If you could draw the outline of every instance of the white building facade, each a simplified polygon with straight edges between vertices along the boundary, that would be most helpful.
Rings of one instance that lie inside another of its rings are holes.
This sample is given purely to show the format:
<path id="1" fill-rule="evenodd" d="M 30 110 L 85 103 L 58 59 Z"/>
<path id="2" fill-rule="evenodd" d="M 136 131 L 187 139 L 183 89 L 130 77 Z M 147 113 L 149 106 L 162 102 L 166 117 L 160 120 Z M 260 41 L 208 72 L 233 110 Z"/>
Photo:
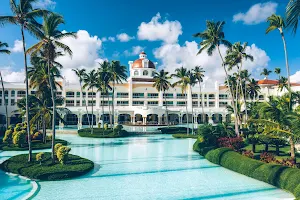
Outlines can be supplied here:
<path id="1" fill-rule="evenodd" d="M 129 61 L 129 77 L 125 83 L 121 84 L 116 84 L 114 93 L 104 94 L 85 90 L 82 94 L 79 84 L 73 84 L 69 83 L 64 80 L 61 82 L 63 90 L 57 90 L 57 95 L 64 97 L 65 101 L 63 107 L 67 108 L 70 112 L 64 115 L 65 122 L 63 125 L 76 125 L 80 126 L 88 124 L 88 121 L 85 104 L 87 103 L 89 116 L 94 118 L 95 125 L 101 120 L 108 123 L 112 107 L 108 106 L 108 102 L 112 103 L 112 95 L 114 95 L 114 116 L 111 117 L 115 123 L 138 125 L 162 125 L 166 123 L 166 103 L 169 114 L 169 124 L 179 124 L 186 123 L 187 119 L 186 114 L 186 105 L 187 103 L 189 123 L 193 120 L 196 125 L 204 122 L 215 123 L 227 121 L 231 121 L 231 116 L 227 111 L 226 106 L 231 104 L 227 88 L 215 82 L 214 87 L 201 86 L 202 93 L 200 95 L 200 90 L 199 86 L 192 87 L 192 91 L 188 87 L 186 96 L 182 92 L 179 86 L 169 89 L 166 93 L 166 102 L 162 92 L 158 92 L 153 86 L 154 81 L 153 76 L 156 71 L 156 64 L 148 59 L 146 53 L 142 52 L 137 60 L 133 61 Z M 8 107 L 9 123 L 14 124 L 21 121 L 16 103 L 25 97 L 25 84 L 21 82 L 19 83 L 12 83 L 4 82 L 5 94 L 0 93 L 0 116 L 5 120 L 5 108 L 3 99 L 4 94 Z M 268 95 L 278 95 L 278 82 L 266 79 L 257 82 L 261 87 L 260 93 L 255 99 L 261 101 L 266 100 Z M 293 90 L 300 90 L 300 84 L 293 84 Z M 202 101 L 204 105 L 204 119 L 202 119 Z M 35 93 L 34 89 L 30 89 L 31 94 Z M 92 103 L 94 112 L 92 117 Z M 61 121 L 56 123 L 62 125 Z"/>

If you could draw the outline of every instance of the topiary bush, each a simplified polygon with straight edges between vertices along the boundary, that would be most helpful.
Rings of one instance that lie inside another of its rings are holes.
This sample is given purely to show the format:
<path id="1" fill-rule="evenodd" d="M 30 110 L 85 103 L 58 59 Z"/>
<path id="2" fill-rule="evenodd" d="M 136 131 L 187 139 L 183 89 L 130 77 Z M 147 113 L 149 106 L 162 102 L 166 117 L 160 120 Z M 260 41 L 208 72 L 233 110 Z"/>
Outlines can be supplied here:
<path id="1" fill-rule="evenodd" d="M 10 129 L 9 129 L 5 131 L 5 134 L 3 138 L 3 142 L 7 142 L 5 143 L 11 144 L 12 143 L 13 135 L 13 131 Z"/>
<path id="2" fill-rule="evenodd" d="M 54 150 L 55 156 L 57 153 L 59 148 L 63 146 L 61 143 L 57 143 L 56 145 L 55 143 Z"/>
<path id="3" fill-rule="evenodd" d="M 71 150 L 72 149 L 66 146 L 62 146 L 57 150 L 57 154 L 56 154 L 58 161 L 62 164 L 66 164 L 67 160 L 68 162 L 68 157 L 69 153 Z"/>
<path id="4" fill-rule="evenodd" d="M 13 144 L 18 146 L 19 147 L 23 147 L 26 142 L 26 131 L 22 130 L 20 131 L 19 131 L 14 135 L 13 140 Z"/>
<path id="5" fill-rule="evenodd" d="M 103 128 L 105 129 L 103 130 L 108 130 L 108 125 L 109 124 L 105 123 Z"/>
<path id="6" fill-rule="evenodd" d="M 39 152 L 41 153 L 36 154 L 36 161 L 40 163 L 41 166 L 42 164 L 42 163 L 45 158 L 45 153 L 43 152 Z"/>

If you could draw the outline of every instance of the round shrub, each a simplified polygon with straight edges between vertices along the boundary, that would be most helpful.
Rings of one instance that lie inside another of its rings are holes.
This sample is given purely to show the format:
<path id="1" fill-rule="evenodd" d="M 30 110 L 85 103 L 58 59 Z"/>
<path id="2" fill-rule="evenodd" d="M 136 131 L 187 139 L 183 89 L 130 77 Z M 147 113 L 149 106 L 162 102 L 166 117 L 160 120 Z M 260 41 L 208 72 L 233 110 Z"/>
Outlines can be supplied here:
<path id="1" fill-rule="evenodd" d="M 107 130 L 108 128 L 108 124 L 106 122 L 104 125 L 104 130 Z"/>
<path id="2" fill-rule="evenodd" d="M 58 150 L 56 155 L 57 155 L 58 160 L 61 164 L 65 164 L 68 160 L 68 155 L 71 150 L 72 149 L 66 146 L 61 146 Z"/>
<path id="3" fill-rule="evenodd" d="M 6 142 L 10 144 L 12 141 L 13 135 L 13 131 L 9 129 L 5 131 L 5 136 L 4 134 L 3 142 Z"/>
<path id="4" fill-rule="evenodd" d="M 18 132 L 22 130 L 22 127 L 17 125 L 14 129 L 14 132 Z"/>
<path id="5" fill-rule="evenodd" d="M 59 148 L 63 146 L 61 143 L 57 143 L 56 145 L 55 143 L 54 150 L 55 156 L 57 153 Z"/>
<path id="6" fill-rule="evenodd" d="M 26 131 L 22 130 L 24 131 L 20 131 L 15 134 L 13 138 L 13 144 L 18 146 L 19 147 L 23 147 L 26 142 Z"/>
<path id="7" fill-rule="evenodd" d="M 40 166 L 45 158 L 45 153 L 43 152 L 39 152 L 41 153 L 36 154 L 36 161 L 40 163 Z"/>

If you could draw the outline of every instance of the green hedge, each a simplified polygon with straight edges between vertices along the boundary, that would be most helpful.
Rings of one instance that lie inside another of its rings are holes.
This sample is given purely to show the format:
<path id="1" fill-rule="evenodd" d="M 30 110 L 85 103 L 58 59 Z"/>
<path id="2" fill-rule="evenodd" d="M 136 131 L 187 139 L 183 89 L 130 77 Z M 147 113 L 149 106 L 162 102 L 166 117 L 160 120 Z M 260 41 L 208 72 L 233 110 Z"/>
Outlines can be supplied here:
<path id="1" fill-rule="evenodd" d="M 199 141 L 199 137 L 193 145 L 193 150 L 199 153 L 200 155 L 205 156 L 207 152 L 212 151 L 210 150 L 216 149 L 216 146 L 211 145 L 207 144 L 204 143 Z"/>
<path id="2" fill-rule="evenodd" d="M 32 143 L 32 150 L 48 149 L 52 147 L 52 145 L 51 141 L 47 141 L 45 144 L 38 140 L 33 140 Z M 2 150 L 7 151 L 26 151 L 28 150 L 28 146 L 23 147 L 19 147 L 14 145 L 8 145 L 4 143 L 3 142 Z M 67 145 L 68 143 L 67 141 L 59 139 L 56 139 L 55 141 L 56 145 L 58 143 L 64 144 L 62 145 Z M 0 147 L 1 149 L 1 144 Z"/>
<path id="3" fill-rule="evenodd" d="M 187 133 L 187 128 L 185 127 L 161 127 L 163 128 L 158 128 L 158 130 L 160 130 L 162 134 L 173 134 L 182 133 L 184 133 L 182 134 Z M 191 132 L 191 128 L 189 128 L 189 132 Z"/>
<path id="4" fill-rule="evenodd" d="M 120 133 L 116 133 L 111 129 L 104 130 L 104 135 L 103 133 L 103 129 L 101 128 L 94 128 L 93 130 L 93 134 L 91 134 L 91 132 L 90 128 L 85 128 L 87 129 L 82 129 L 78 130 L 78 135 L 81 137 L 98 138 L 111 138 L 128 137 L 129 135 L 129 133 L 125 130 L 121 130 Z"/>
<path id="5" fill-rule="evenodd" d="M 192 134 L 187 135 L 185 132 L 185 134 L 177 133 L 176 134 L 172 134 L 172 137 L 177 138 L 189 138 L 196 139 L 199 137 L 196 135 L 190 135 Z"/>
<path id="6" fill-rule="evenodd" d="M 69 158 L 66 164 L 61 164 L 57 162 L 53 166 L 51 159 L 51 153 L 47 152 L 48 153 L 44 153 L 45 158 L 41 165 L 35 160 L 29 163 L 27 162 L 28 154 L 23 154 L 12 157 L 2 163 L 0 167 L 3 171 L 9 172 L 21 175 L 29 178 L 34 179 L 49 181 L 67 179 L 80 176 L 87 173 L 94 168 L 94 163 L 87 159 L 74 155 L 69 154 Z M 33 154 L 33 159 L 36 159 L 36 154 Z"/>
<path id="7" fill-rule="evenodd" d="M 287 190 L 294 194 L 296 198 L 300 198 L 300 169 L 291 168 L 284 166 L 273 164 L 269 164 L 253 159 L 244 156 L 228 148 L 220 148 L 210 151 L 206 154 L 205 158 L 211 162 L 217 164 L 234 171 L 256 179 L 270 184 L 285 190 Z"/>

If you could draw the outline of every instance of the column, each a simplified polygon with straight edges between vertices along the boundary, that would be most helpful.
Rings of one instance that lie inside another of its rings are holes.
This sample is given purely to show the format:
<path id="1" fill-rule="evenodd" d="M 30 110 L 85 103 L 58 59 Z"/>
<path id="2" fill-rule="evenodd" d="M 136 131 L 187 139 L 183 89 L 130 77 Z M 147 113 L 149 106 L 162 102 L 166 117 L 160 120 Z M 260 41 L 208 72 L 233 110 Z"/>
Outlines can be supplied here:
<path id="1" fill-rule="evenodd" d="M 163 93 L 161 90 L 159 93 L 158 104 L 159 106 L 163 106 L 163 100 L 164 102 Z"/>
<path id="2" fill-rule="evenodd" d="M 212 115 L 213 114 L 209 114 L 208 117 L 208 123 L 213 124 Z"/>
<path id="3" fill-rule="evenodd" d="M 222 114 L 222 122 L 226 122 L 226 114 Z"/>
<path id="4" fill-rule="evenodd" d="M 147 117 L 143 117 L 143 125 L 146 125 L 147 119 Z"/>
<path id="5" fill-rule="evenodd" d="M 182 124 L 182 115 L 179 115 L 179 124 Z"/>
<path id="6" fill-rule="evenodd" d="M 160 116 L 158 116 L 158 123 L 159 125 L 162 124 L 162 117 Z"/>

